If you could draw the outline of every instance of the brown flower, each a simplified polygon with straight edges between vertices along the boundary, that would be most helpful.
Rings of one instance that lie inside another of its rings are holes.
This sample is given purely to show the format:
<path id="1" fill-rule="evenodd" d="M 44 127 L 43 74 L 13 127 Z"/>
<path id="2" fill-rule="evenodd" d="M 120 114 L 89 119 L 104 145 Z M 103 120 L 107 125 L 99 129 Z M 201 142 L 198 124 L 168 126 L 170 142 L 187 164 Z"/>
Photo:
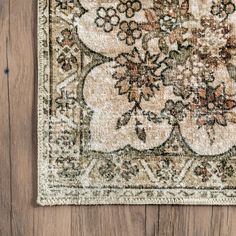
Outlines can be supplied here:
<path id="1" fill-rule="evenodd" d="M 184 40 L 184 34 L 189 30 L 183 27 L 183 23 L 189 20 L 191 16 L 189 12 L 189 5 L 187 0 L 183 1 L 183 2 L 180 6 L 179 3 L 166 0 L 154 0 L 154 8 L 146 9 L 144 10 L 145 14 L 146 22 L 141 22 L 140 26 L 143 30 L 148 32 L 145 36 L 143 40 L 143 45 L 147 48 L 148 41 L 154 38 L 158 38 L 162 37 L 168 39 L 169 39 L 170 44 L 174 44 L 176 42 L 181 44 Z M 164 51 L 165 55 L 167 53 Z"/>
<path id="2" fill-rule="evenodd" d="M 224 22 L 220 22 L 211 16 L 204 16 L 201 20 L 201 28 L 196 28 L 192 30 L 192 42 L 196 48 L 195 52 L 204 63 L 207 67 L 215 68 L 222 64 L 226 64 L 232 57 L 233 50 L 236 50 L 236 41 L 235 37 L 230 34 L 232 29 L 231 25 Z"/>
<path id="3" fill-rule="evenodd" d="M 67 47 L 71 48 L 75 43 L 75 41 L 73 36 L 72 31 L 66 28 L 67 29 L 65 29 L 61 32 L 61 36 L 57 37 L 57 41 L 61 47 L 69 46 Z"/>
<path id="4" fill-rule="evenodd" d="M 77 58 L 71 53 L 66 53 L 62 52 L 57 59 L 57 61 L 61 66 L 62 69 L 67 72 L 71 70 L 74 65 L 76 65 L 77 61 Z"/>
<path id="5" fill-rule="evenodd" d="M 170 31 L 169 40 L 171 44 L 172 44 L 176 42 L 180 44 L 182 44 L 184 40 L 184 37 L 183 36 L 186 32 L 187 34 L 188 29 L 183 27 L 179 27 L 175 29 L 171 32 Z"/>
<path id="6" fill-rule="evenodd" d="M 148 52 L 146 52 L 144 60 L 141 56 L 136 47 L 131 54 L 122 54 L 117 57 L 116 60 L 117 63 L 116 72 L 113 77 L 118 80 L 115 87 L 119 89 L 119 95 L 128 94 L 129 102 L 133 102 L 140 103 L 141 99 L 149 100 L 149 98 L 154 96 L 155 89 L 158 89 L 158 84 L 156 83 L 159 78 L 155 73 L 160 66 L 157 62 L 159 55 L 152 55 Z"/>
<path id="7" fill-rule="evenodd" d="M 207 182 L 212 177 L 212 173 L 210 172 L 211 166 L 208 162 L 204 161 L 194 169 L 194 173 L 197 177 L 198 176 L 202 178 L 202 182 Z"/>
<path id="8" fill-rule="evenodd" d="M 142 6 L 141 2 L 138 0 L 120 0 L 120 2 L 117 7 L 117 10 L 121 13 L 125 13 L 126 15 L 126 17 L 130 18 L 134 16 L 135 14 L 135 12 L 137 12 L 141 10 Z"/>
<path id="9" fill-rule="evenodd" d="M 221 181 L 224 182 L 228 179 L 227 178 L 231 177 L 233 176 L 235 171 L 234 170 L 233 166 L 228 164 L 229 163 L 225 160 L 222 160 L 217 166 L 217 172 L 216 172 L 218 177 L 221 178 Z"/>
<path id="10" fill-rule="evenodd" d="M 222 160 L 218 163 L 214 164 L 211 162 L 204 161 L 194 169 L 194 174 L 202 178 L 202 182 L 206 182 L 210 180 L 211 180 L 212 177 L 218 177 L 223 182 L 227 181 L 226 180 L 234 175 L 234 170 L 233 166 L 229 164 L 227 160 Z"/>
<path id="11" fill-rule="evenodd" d="M 186 116 L 185 110 L 185 106 L 181 100 L 175 102 L 172 100 L 167 100 L 165 104 L 165 108 L 161 111 L 162 116 L 166 118 L 168 120 L 169 124 L 175 124 L 179 122 L 179 121 L 183 121 L 183 120 Z"/>
<path id="12" fill-rule="evenodd" d="M 97 19 L 96 17 L 95 22 L 97 26 L 98 27 L 103 28 L 105 32 L 109 33 L 110 32 L 114 29 L 113 28 L 119 24 L 120 19 L 117 14 L 116 10 L 112 7 L 106 8 L 108 9 L 101 7 L 97 10 Z"/>
<path id="13" fill-rule="evenodd" d="M 141 23 L 141 28 L 146 31 L 156 31 L 160 30 L 160 23 L 158 22 L 158 18 L 156 14 L 154 9 L 145 9 L 144 12 L 145 12 L 145 16 L 147 20 L 147 22 L 145 22 Z"/>
<path id="14" fill-rule="evenodd" d="M 186 99 L 190 97 L 193 91 L 193 87 L 197 84 L 202 82 L 203 80 L 208 81 L 210 80 L 212 76 L 210 70 L 204 66 L 204 64 L 199 61 L 198 55 L 192 55 L 192 47 L 180 47 L 178 51 L 173 50 L 169 52 L 169 56 L 165 60 L 167 67 L 161 73 L 164 86 L 172 86 L 174 94 L 178 96 L 182 97 L 182 99 Z"/>
<path id="15" fill-rule="evenodd" d="M 224 48 L 221 49 L 220 53 L 222 60 L 226 63 L 227 63 L 231 60 L 234 55 L 236 55 L 236 36 L 230 36 L 227 40 L 227 42 Z"/>
<path id="16" fill-rule="evenodd" d="M 145 16 L 147 20 L 147 22 L 145 22 L 141 23 L 141 28 L 146 31 L 151 32 L 155 31 L 159 32 L 164 31 L 164 32 L 169 34 L 169 39 L 171 44 L 175 43 L 176 42 L 182 43 L 183 41 L 183 36 L 187 31 L 187 29 L 178 24 L 178 19 L 173 17 L 165 16 L 164 15 L 160 18 L 157 16 L 155 10 L 151 9 L 145 9 Z"/>
<path id="17" fill-rule="evenodd" d="M 189 105 L 190 110 L 194 112 L 194 113 L 197 118 L 197 124 L 199 128 L 203 126 L 213 126 L 216 124 L 223 126 L 227 126 L 227 113 L 231 110 L 236 107 L 236 101 L 231 99 L 228 99 L 225 91 L 225 87 L 224 84 L 221 84 L 214 88 L 208 85 L 204 87 L 201 87 L 197 88 L 196 93 L 195 91 L 196 96 L 193 101 L 193 103 Z"/>
<path id="18" fill-rule="evenodd" d="M 110 160 L 104 160 L 102 164 L 99 168 L 99 174 L 103 177 L 108 181 L 114 180 L 113 179 L 117 176 L 121 176 L 124 180 L 128 181 L 132 178 L 138 175 L 139 171 L 139 170 L 137 165 L 126 160 L 117 162 L 115 163 L 114 161 Z"/>
<path id="19" fill-rule="evenodd" d="M 166 183 L 170 181 L 175 181 L 176 173 L 177 172 L 176 170 L 174 161 L 166 158 L 167 159 L 161 160 L 161 161 L 157 163 L 156 170 L 156 177 L 157 177 L 159 181 L 164 181 L 162 182 Z"/>
<path id="20" fill-rule="evenodd" d="M 145 16 L 148 22 L 142 24 L 144 29 L 148 31 L 152 31 L 158 29 L 163 32 L 168 33 L 181 26 L 182 22 L 187 20 L 190 16 L 189 11 L 189 5 L 187 0 L 185 0 L 179 7 L 179 3 L 169 2 L 171 1 L 165 0 L 155 0 L 154 3 L 154 8 L 150 9 L 145 9 Z"/>
<path id="21" fill-rule="evenodd" d="M 122 21 L 120 24 L 120 30 L 117 35 L 118 37 L 121 41 L 125 41 L 127 45 L 131 46 L 131 45 L 135 44 L 135 42 L 136 40 L 141 38 L 142 34 L 142 32 L 138 24 L 134 21 L 126 22 L 127 21 Z"/>
<path id="22" fill-rule="evenodd" d="M 235 4 L 231 1 L 233 0 L 218 0 L 215 2 L 213 2 L 213 4 L 211 8 L 211 11 L 212 15 L 215 15 L 219 17 L 220 18 L 224 19 L 228 18 L 229 15 L 234 13 L 236 8 L 235 9 Z"/>
<path id="23" fill-rule="evenodd" d="M 73 7 L 75 4 L 73 0 L 56 0 L 57 4 L 56 6 L 61 8 L 60 9 L 66 10 L 70 7 Z"/>

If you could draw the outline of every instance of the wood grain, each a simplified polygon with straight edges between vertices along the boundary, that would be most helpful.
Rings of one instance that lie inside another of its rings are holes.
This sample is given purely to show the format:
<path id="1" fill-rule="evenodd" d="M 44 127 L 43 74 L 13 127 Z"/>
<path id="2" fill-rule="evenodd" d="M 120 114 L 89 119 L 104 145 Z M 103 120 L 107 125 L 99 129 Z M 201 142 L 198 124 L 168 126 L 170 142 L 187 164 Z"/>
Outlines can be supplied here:
<path id="1" fill-rule="evenodd" d="M 8 78 L 9 74 L 8 67 L 8 50 L 7 52 L 9 41 L 9 2 L 6 0 L 0 0 L 0 25 L 1 33 L 0 54 L 0 169 L 1 167 L 0 174 L 0 235 L 9 236 L 11 235 L 11 221 L 10 217 L 11 213 L 11 196 L 10 173 L 10 134 L 9 130 L 10 126 L 9 121 L 9 107 L 8 84 Z"/>
<path id="2" fill-rule="evenodd" d="M 34 208 L 35 213 L 34 216 L 34 236 L 70 236 L 71 234 L 71 211 L 70 207 L 36 207 L 38 208 Z"/>
<path id="3" fill-rule="evenodd" d="M 225 232 L 226 234 L 228 233 L 228 235 L 236 235 L 236 226 L 235 222 L 236 216 L 236 209 L 235 205 L 234 207 L 230 206 L 232 207 L 227 207 L 228 209 L 228 223 L 229 227 L 228 225 L 229 229 L 228 232 Z M 221 210 L 220 208 L 219 210 Z M 222 210 L 224 210 L 223 208 Z"/>
<path id="4" fill-rule="evenodd" d="M 2 39 L 0 45 L 0 150 L 0 236 L 156 236 L 231 236 L 236 236 L 236 225 L 234 221 L 236 217 L 236 207 L 188 206 L 85 206 L 49 207 L 38 207 L 35 202 L 36 198 L 36 168 L 37 156 L 36 133 L 37 66 L 36 47 L 36 15 L 37 10 L 36 1 L 28 0 L 0 0 L 0 22 Z"/>
<path id="5" fill-rule="evenodd" d="M 189 235 L 198 236 L 198 235 L 205 236 L 214 236 L 212 233 L 212 220 L 211 222 L 212 216 L 212 206 L 189 206 L 187 207 L 189 212 L 188 218 L 187 216 L 181 217 L 183 222 L 184 220 L 188 221 L 188 229 Z M 222 211 L 224 208 L 223 206 Z"/>
<path id="6" fill-rule="evenodd" d="M 86 207 L 73 207 L 72 214 L 72 236 L 133 236 L 145 236 L 145 206 L 88 206 Z"/>
<path id="7" fill-rule="evenodd" d="M 212 235 L 217 236 L 228 236 L 232 223 L 231 221 L 232 219 L 230 216 L 229 207 L 224 207 L 222 210 L 222 207 L 215 206 L 213 207 L 211 223 L 212 227 Z"/>
<path id="8" fill-rule="evenodd" d="M 186 236 L 214 236 L 216 235 L 211 233 L 213 233 L 211 218 L 212 219 L 212 206 L 147 206 L 146 215 L 146 236 L 167 236 L 171 235 Z M 223 206 L 222 211 L 226 208 Z"/>
<path id="9" fill-rule="evenodd" d="M 33 160 L 36 156 L 36 150 L 33 150 L 32 129 L 32 116 L 34 84 L 34 70 L 33 45 L 32 31 L 33 23 L 36 19 L 36 18 L 32 10 L 32 1 L 28 0 L 10 0 L 10 41 L 9 62 L 10 74 L 9 78 L 10 100 L 11 147 L 11 165 L 12 209 L 12 235 L 19 236 L 33 235 L 34 220 L 33 215 L 34 210 L 32 206 L 33 198 L 33 177 L 32 166 Z"/>
<path id="10" fill-rule="evenodd" d="M 158 236 L 159 230 L 159 220 L 160 206 L 155 206 L 151 205 L 153 206 L 146 206 L 146 236 Z"/>

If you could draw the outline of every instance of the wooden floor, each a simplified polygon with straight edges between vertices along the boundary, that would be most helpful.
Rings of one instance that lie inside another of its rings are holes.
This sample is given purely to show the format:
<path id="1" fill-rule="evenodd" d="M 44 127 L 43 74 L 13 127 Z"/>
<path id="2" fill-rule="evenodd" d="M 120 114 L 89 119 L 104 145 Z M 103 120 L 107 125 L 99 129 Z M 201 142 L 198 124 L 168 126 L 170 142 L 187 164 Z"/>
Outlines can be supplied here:
<path id="1" fill-rule="evenodd" d="M 36 115 L 37 79 L 36 32 L 37 4 L 35 0 L 0 0 L 0 129 L 0 236 L 103 236 L 189 236 L 236 236 L 236 207 L 168 206 L 119 206 L 63 207 L 38 207 L 35 202 L 36 196 L 36 161 L 37 157 L 36 136 Z"/>

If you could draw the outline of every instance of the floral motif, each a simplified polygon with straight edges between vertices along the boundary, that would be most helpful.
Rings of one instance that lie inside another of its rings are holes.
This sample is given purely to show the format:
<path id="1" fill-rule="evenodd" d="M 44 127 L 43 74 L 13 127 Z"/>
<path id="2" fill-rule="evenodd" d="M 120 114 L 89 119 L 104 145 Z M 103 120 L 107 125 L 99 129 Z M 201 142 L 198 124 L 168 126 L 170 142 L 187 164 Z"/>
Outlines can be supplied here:
<path id="1" fill-rule="evenodd" d="M 103 176 L 109 181 L 110 181 L 116 177 L 117 176 L 121 176 L 124 180 L 129 181 L 132 177 L 137 175 L 139 172 L 138 166 L 135 164 L 131 163 L 131 161 L 126 160 L 117 162 L 115 163 L 111 160 L 106 160 L 104 164 L 99 167 L 99 173 Z"/>
<path id="2" fill-rule="evenodd" d="M 136 40 L 141 38 L 142 34 L 142 32 L 138 24 L 134 21 L 126 22 L 127 21 L 122 21 L 120 24 L 120 31 L 118 33 L 118 37 L 121 41 L 125 41 L 128 46 L 134 45 Z"/>
<path id="3" fill-rule="evenodd" d="M 120 19 L 117 15 L 116 10 L 112 7 L 105 9 L 104 7 L 100 7 L 97 11 L 97 13 L 98 17 L 95 20 L 96 25 L 99 27 L 103 28 L 106 33 L 107 31 L 107 33 L 112 31 L 114 26 L 117 26 L 119 23 Z"/>
<path id="4" fill-rule="evenodd" d="M 202 181 L 205 182 L 209 180 L 212 176 L 212 173 L 208 170 L 212 167 L 211 166 L 208 162 L 202 162 L 201 165 L 197 166 L 194 170 L 194 174 L 195 172 L 196 176 L 200 176 L 202 177 Z"/>
<path id="5" fill-rule="evenodd" d="M 175 181 L 176 173 L 176 171 L 174 163 L 172 160 L 166 158 L 158 163 L 156 171 L 156 175 L 159 180 L 160 181 L 164 181 L 165 183 L 171 181 Z"/>
<path id="6" fill-rule="evenodd" d="M 60 146 L 65 147 L 71 148 L 75 145 L 77 137 L 77 132 L 78 131 L 70 129 L 72 130 L 66 130 L 59 136 L 55 142 Z"/>
<path id="7" fill-rule="evenodd" d="M 235 4 L 231 1 L 233 0 L 215 0 L 217 1 L 213 1 L 213 6 L 212 4 L 211 11 L 212 15 L 216 15 L 220 18 L 224 20 L 228 18 L 229 15 L 234 13 L 235 11 Z"/>
<path id="8" fill-rule="evenodd" d="M 165 106 L 165 108 L 161 111 L 162 117 L 168 119 L 170 125 L 171 123 L 172 125 L 178 123 L 179 121 L 183 121 L 183 120 L 186 116 L 186 110 L 185 112 L 186 105 L 181 101 L 174 102 L 173 100 L 167 100 Z"/>
<path id="9" fill-rule="evenodd" d="M 86 41 L 88 47 L 99 55 L 109 58 L 110 62 L 105 65 L 99 65 L 96 73 L 102 74 L 102 70 L 106 70 L 106 79 L 117 79 L 112 86 L 118 90 L 117 94 L 124 96 L 116 100 L 120 100 L 127 98 L 126 110 L 121 110 L 116 119 L 116 132 L 121 131 L 123 126 L 133 126 L 136 135 L 143 143 L 150 142 L 148 131 L 148 122 L 152 122 L 161 128 L 168 122 L 170 128 L 179 125 L 181 132 L 186 140 L 191 136 L 184 128 L 190 124 L 189 118 L 195 117 L 196 125 L 192 123 L 191 129 L 199 129 L 199 133 L 207 131 L 207 143 L 216 149 L 218 126 L 223 127 L 228 126 L 225 130 L 235 122 L 236 116 L 233 110 L 236 106 L 232 103 L 228 110 L 224 107 L 220 106 L 220 102 L 217 96 L 214 104 L 218 112 L 209 110 L 203 117 L 203 104 L 195 104 L 199 96 L 199 88 L 216 89 L 216 85 L 224 82 L 231 95 L 224 93 L 218 96 L 225 98 L 225 104 L 230 100 L 234 101 L 232 87 L 228 88 L 227 79 L 235 80 L 236 76 L 235 57 L 236 53 L 236 38 L 233 34 L 234 29 L 227 19 L 222 20 L 215 16 L 204 13 L 204 15 L 191 13 L 188 0 L 155 0 L 143 4 L 138 0 L 117 0 L 115 8 L 107 8 L 107 4 L 102 4 L 97 11 L 98 16 L 95 21 L 98 27 L 104 27 L 104 20 L 98 23 L 101 19 L 116 12 L 120 20 L 106 31 L 114 30 L 112 34 L 104 35 L 102 31 L 99 43 L 95 38 L 92 44 L 82 30 L 82 41 Z M 129 21 L 139 10 L 141 18 L 136 17 Z M 196 144 L 191 140 L 187 140 L 192 148 Z M 199 127 L 199 122 L 205 118 L 205 124 Z M 130 6 L 137 6 L 136 10 L 132 11 Z M 157 101 L 157 94 L 161 94 L 160 101 Z M 112 9 L 113 13 L 108 14 L 108 9 Z M 93 7 L 90 14 L 95 14 Z M 111 50 L 104 50 L 108 45 Z M 108 71 L 109 66 L 113 66 L 112 70 Z M 222 4 L 229 4 L 225 0 Z M 168 97 L 162 96 L 165 92 Z M 106 38 L 105 43 L 101 41 Z M 95 76 L 92 72 L 91 78 Z M 94 102 L 91 106 L 95 108 Z M 126 13 L 126 16 L 119 13 Z M 98 12 L 102 11 L 103 15 Z"/>
<path id="10" fill-rule="evenodd" d="M 222 160 L 218 165 L 217 163 L 217 172 L 216 170 L 217 176 L 222 180 L 220 181 L 225 182 L 227 179 L 228 178 L 233 176 L 235 171 L 234 170 L 233 166 L 228 164 L 226 160 Z"/>
<path id="11" fill-rule="evenodd" d="M 57 40 L 57 42 L 60 46 L 61 47 L 58 54 L 59 54 L 57 61 L 60 65 L 61 64 L 62 69 L 67 72 L 71 70 L 74 64 L 75 67 L 77 63 L 77 60 L 76 55 L 77 55 L 79 50 L 76 43 L 73 35 L 72 30 L 71 30 L 67 28 L 62 31 L 61 30 L 61 35 L 58 36 L 56 40 Z"/>
<path id="12" fill-rule="evenodd" d="M 217 125 L 226 126 L 228 121 L 234 122 L 233 114 L 229 111 L 236 107 L 236 101 L 228 98 L 226 93 L 224 84 L 221 84 L 214 88 L 214 87 L 207 85 L 205 87 L 201 87 L 197 88 L 195 92 L 195 96 L 192 103 L 190 103 L 189 108 L 190 111 L 194 112 L 194 116 L 195 116 L 197 120 L 197 124 L 199 128 L 205 126 L 207 130 L 208 135 L 212 142 L 214 142 L 214 125 L 219 124 Z"/>
<path id="13" fill-rule="evenodd" d="M 70 20 L 72 20 L 73 17 L 79 17 L 83 15 L 86 11 L 82 6 L 78 0 L 55 0 L 56 11 L 67 15 L 65 16 Z"/>
<path id="14" fill-rule="evenodd" d="M 113 77 L 118 80 L 115 87 L 119 89 L 119 95 L 128 94 L 129 102 L 134 102 L 138 105 L 141 101 L 142 98 L 148 101 L 150 97 L 153 97 L 155 93 L 155 89 L 159 89 L 157 82 L 159 79 L 158 75 L 155 74 L 157 69 L 161 66 L 158 63 L 159 55 L 151 55 L 147 51 L 143 59 L 136 47 L 131 54 L 123 54 L 119 55 L 116 59 L 117 64 L 116 69 L 116 73 L 114 73 Z"/>
<path id="15" fill-rule="evenodd" d="M 125 13 L 126 15 L 126 17 L 130 18 L 134 16 L 136 12 L 137 12 L 141 10 L 142 6 L 141 2 L 138 0 L 119 0 L 120 2 L 117 7 L 117 10 L 121 13 Z"/>
<path id="16" fill-rule="evenodd" d="M 158 123 L 162 123 L 164 120 L 168 120 L 168 123 L 171 125 L 175 125 L 184 120 L 184 119 L 187 115 L 187 109 L 186 111 L 187 106 L 180 100 L 175 102 L 172 100 L 167 100 L 165 104 L 165 108 L 161 110 L 162 111 L 158 114 L 148 111 L 149 112 L 143 111 L 143 113 L 142 113 L 144 117 L 146 117 L 148 121 L 158 124 Z"/>
<path id="17" fill-rule="evenodd" d="M 57 41 L 60 46 L 63 47 L 67 46 L 67 47 L 71 48 L 75 43 L 75 41 L 71 30 L 67 28 L 65 29 L 61 32 L 61 36 L 57 37 Z"/>
<path id="18" fill-rule="evenodd" d="M 69 96 L 67 92 L 63 91 L 61 96 L 56 99 L 55 101 L 57 105 L 57 109 L 59 109 L 61 113 L 62 113 L 74 107 L 76 100 L 74 97 Z"/>
<path id="19" fill-rule="evenodd" d="M 145 14 L 147 22 L 143 22 L 141 25 L 142 29 L 148 32 L 143 39 L 143 43 L 145 48 L 148 41 L 153 38 L 168 38 L 170 43 L 172 44 L 176 42 L 179 43 L 183 43 L 184 39 L 184 35 L 188 30 L 187 28 L 183 27 L 183 23 L 190 20 L 193 16 L 189 12 L 189 5 L 188 0 L 185 0 L 180 6 L 179 1 L 171 0 L 172 1 L 166 0 L 154 0 L 154 8 L 145 9 Z"/>
<path id="20" fill-rule="evenodd" d="M 116 70 L 112 77 L 118 80 L 114 86 L 119 90 L 120 95 L 128 94 L 128 100 L 130 103 L 134 103 L 133 108 L 125 113 L 118 119 L 117 124 L 117 129 L 128 124 L 132 116 L 133 115 L 137 116 L 138 111 L 142 110 L 141 106 L 141 102 L 143 99 L 147 101 L 155 95 L 155 91 L 159 89 L 159 85 L 160 77 L 157 72 L 157 71 L 160 66 L 159 62 L 158 64 L 159 55 L 152 55 L 147 51 L 143 58 L 135 47 L 131 54 L 122 54 L 117 57 L 116 60 L 117 65 L 115 66 Z M 138 138 L 144 142 L 146 142 L 146 132 L 142 122 L 136 117 L 135 130 Z"/>
<path id="21" fill-rule="evenodd" d="M 99 171 L 100 175 L 101 175 L 106 178 L 106 179 L 110 181 L 111 180 L 115 177 L 116 174 L 114 170 L 115 170 L 116 166 L 111 160 L 109 160 L 104 164 L 106 165 L 101 165 L 103 166 L 99 167 Z"/>
<path id="22" fill-rule="evenodd" d="M 210 16 L 205 16 L 201 18 L 201 24 L 202 28 L 196 28 L 192 30 L 193 37 L 192 41 L 195 48 L 195 52 L 204 63 L 207 67 L 215 68 L 222 64 L 226 64 L 230 60 L 232 56 L 230 52 L 236 45 L 235 37 L 231 36 L 232 25 L 224 22 L 220 22 Z"/>
<path id="23" fill-rule="evenodd" d="M 61 53 L 58 58 L 57 61 L 60 65 L 61 64 L 62 69 L 67 72 L 71 70 L 73 65 L 76 65 L 77 63 L 77 59 L 72 53 L 70 54 Z"/>
<path id="24" fill-rule="evenodd" d="M 57 0 L 55 1 L 59 4 L 56 5 L 60 7 L 60 9 L 64 9 L 64 10 L 68 8 L 69 6 L 73 6 L 74 2 L 74 0 Z"/>
<path id="25" fill-rule="evenodd" d="M 161 17 L 159 23 L 160 21 L 160 29 L 165 32 L 170 33 L 172 31 L 178 26 L 177 19 L 174 17 L 166 15 L 167 16 L 163 16 Z"/>
<path id="26" fill-rule="evenodd" d="M 192 55 L 192 47 L 183 47 L 176 51 L 170 51 L 169 56 L 165 60 L 167 67 L 166 69 L 162 71 L 162 78 L 164 86 L 173 86 L 173 91 L 176 96 L 180 96 L 184 99 L 188 98 L 193 92 L 193 87 L 200 83 L 203 77 L 207 80 L 211 77 L 211 71 L 206 69 L 203 63 L 199 62 L 198 58 Z"/>
<path id="27" fill-rule="evenodd" d="M 82 174 L 83 171 L 81 171 L 82 167 L 78 165 L 78 162 L 76 162 L 76 158 L 70 157 L 67 156 L 66 158 L 62 156 L 60 156 L 56 159 L 56 163 L 59 168 L 58 173 L 58 175 L 63 177 L 70 178 L 75 178 Z"/>
<path id="28" fill-rule="evenodd" d="M 194 172 L 196 176 L 201 176 L 203 182 L 207 182 L 208 181 L 215 176 L 221 179 L 222 182 L 226 182 L 228 178 L 233 176 L 235 171 L 234 170 L 233 166 L 228 164 L 229 163 L 225 160 L 221 160 L 217 165 L 214 165 L 214 164 L 210 162 L 204 161 L 194 169 Z"/>

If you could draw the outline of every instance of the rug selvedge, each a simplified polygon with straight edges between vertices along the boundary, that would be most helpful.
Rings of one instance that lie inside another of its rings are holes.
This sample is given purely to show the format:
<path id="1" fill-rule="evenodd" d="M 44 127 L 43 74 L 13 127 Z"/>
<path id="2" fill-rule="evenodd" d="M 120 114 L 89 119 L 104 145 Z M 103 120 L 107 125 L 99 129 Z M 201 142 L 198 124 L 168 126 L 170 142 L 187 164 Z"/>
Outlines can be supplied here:
<path id="1" fill-rule="evenodd" d="M 236 33 L 234 21 L 236 19 L 235 4 L 232 0 L 206 1 L 202 6 L 201 1 L 155 0 L 78 1 L 60 0 L 49 1 L 39 0 L 39 108 L 38 135 L 39 139 L 38 176 L 38 202 L 43 205 L 70 204 L 212 204 L 236 204 L 235 142 L 236 104 L 235 93 L 236 67 Z"/>

